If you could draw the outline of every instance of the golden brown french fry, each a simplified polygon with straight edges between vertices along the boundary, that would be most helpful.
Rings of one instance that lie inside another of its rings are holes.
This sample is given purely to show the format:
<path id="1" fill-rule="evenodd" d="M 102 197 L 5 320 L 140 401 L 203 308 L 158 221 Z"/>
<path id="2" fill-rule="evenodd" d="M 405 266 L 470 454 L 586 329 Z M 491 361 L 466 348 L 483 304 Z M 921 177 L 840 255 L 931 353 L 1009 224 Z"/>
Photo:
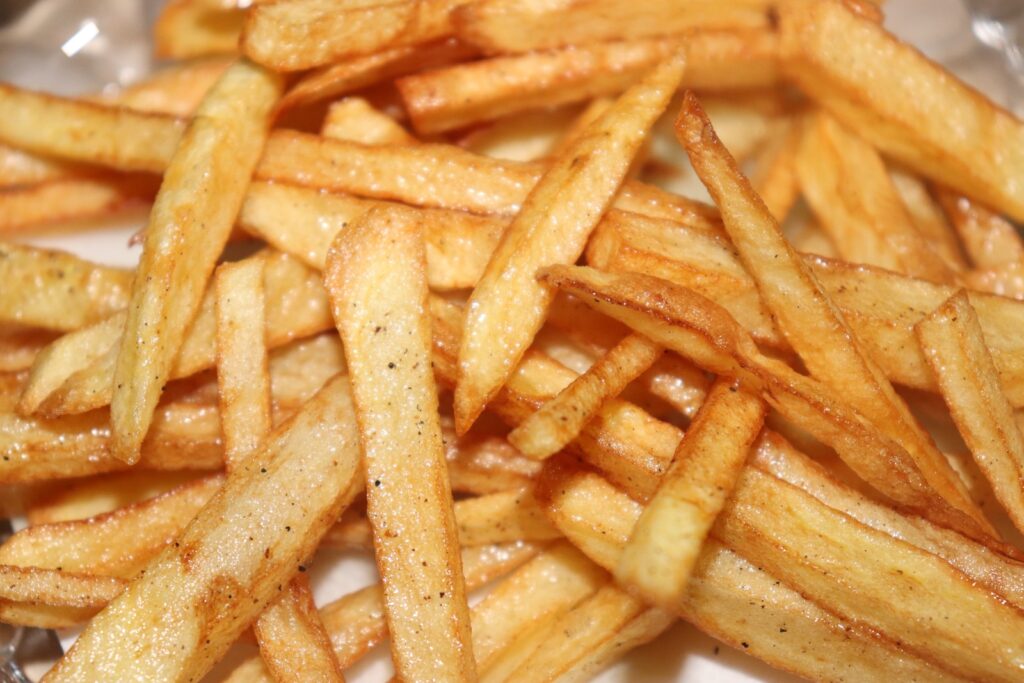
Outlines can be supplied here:
<path id="1" fill-rule="evenodd" d="M 290 582 L 284 594 L 264 612 L 254 626 L 254 631 L 259 642 L 263 661 L 276 681 L 341 682 L 345 680 L 338 662 L 332 650 L 330 640 L 314 603 L 308 580 L 303 575 Z"/>
<path id="2" fill-rule="evenodd" d="M 888 497 L 929 518 L 981 539 L 994 534 L 983 517 L 980 522 L 947 502 L 931 488 L 907 451 L 843 399 L 849 391 L 836 398 L 823 383 L 795 372 L 783 362 L 763 356 L 747 333 L 720 307 L 695 292 L 640 274 L 611 275 L 583 267 L 556 266 L 541 272 L 542 280 L 582 297 L 595 308 L 622 321 L 653 340 L 676 351 L 713 372 L 741 380 L 748 389 L 762 391 L 766 400 L 783 416 L 835 450 L 858 475 Z"/>
<path id="3" fill-rule="evenodd" d="M 385 49 L 417 45 L 449 36 L 453 29 L 449 15 L 463 0 L 398 0 L 394 2 L 355 3 L 347 6 L 334 0 L 285 0 L 280 2 L 258 6 L 248 11 L 240 43 L 241 50 L 254 61 L 279 71 L 297 71 L 339 61 L 348 57 L 372 54 Z"/>
<path id="4" fill-rule="evenodd" d="M 121 176 L 105 175 L 90 177 L 57 179 L 26 186 L 0 190 L 0 233 L 17 234 L 38 226 L 102 217 L 150 202 L 155 194 L 157 184 L 152 177 L 131 175 Z"/>
<path id="5" fill-rule="evenodd" d="M 454 13 L 458 37 L 477 46 L 487 53 L 515 53 L 569 45 L 677 34 L 697 28 L 709 29 L 750 28 L 767 29 L 770 25 L 768 11 L 770 4 L 764 0 L 745 0 L 724 4 L 709 0 L 657 0 L 645 3 L 641 11 L 626 0 L 575 0 L 554 3 L 541 0 L 486 0 L 467 4 Z"/>
<path id="6" fill-rule="evenodd" d="M 224 264 L 217 269 L 214 279 L 217 324 L 216 343 L 218 401 L 223 433 L 226 465 L 229 472 L 243 459 L 256 450 L 271 428 L 271 390 L 265 332 L 264 259 L 258 255 L 239 262 Z"/>
<path id="7" fill-rule="evenodd" d="M 0 242 L 0 281 L 6 283 L 0 295 L 0 321 L 61 331 L 69 331 L 98 321 L 125 307 L 132 277 L 129 271 L 90 263 L 68 253 Z"/>
<path id="8" fill-rule="evenodd" d="M 970 289 L 994 294 L 1019 300 L 1024 300 L 1024 262 L 1015 262 L 989 269 L 972 270 L 963 274 L 964 284 Z"/>
<path id="9" fill-rule="evenodd" d="M 197 473 L 192 471 L 164 472 L 140 470 L 130 470 L 125 472 L 96 475 L 72 482 L 53 491 L 45 492 L 38 497 L 33 495 L 25 504 L 25 516 L 30 526 L 51 523 L 86 519 L 101 515 L 163 494 L 197 478 Z"/>
<path id="10" fill-rule="evenodd" d="M 659 635 L 676 620 L 673 615 L 657 607 L 645 607 L 644 603 L 617 586 L 609 584 L 550 625 L 548 635 L 540 646 L 510 675 L 509 680 L 553 681 L 585 681 L 634 647 L 644 644 Z"/>
<path id="11" fill-rule="evenodd" d="M 71 649 L 46 676 L 48 681 L 95 679 L 122 680 L 144 675 L 179 679 L 200 678 L 254 618 L 267 606 L 313 551 L 320 537 L 360 488 L 358 436 L 346 378 L 337 378 L 320 391 L 297 415 L 272 433 L 260 451 L 247 458 L 174 543 L 146 567 L 145 574 L 93 619 Z"/>
<path id="12" fill-rule="evenodd" d="M 0 618 L 6 623 L 47 628 L 67 627 L 86 620 L 123 591 L 124 583 L 121 579 L 30 567 L 0 566 Z"/>
<path id="13" fill-rule="evenodd" d="M 401 216 L 376 209 L 338 235 L 328 256 L 325 279 L 351 373 L 366 475 L 368 514 L 373 527 L 376 560 L 383 579 L 392 651 L 398 675 L 408 680 L 470 680 L 475 678 L 469 618 L 438 413 L 437 394 L 430 362 L 431 333 L 426 302 L 425 252 L 420 227 Z"/>
<path id="14" fill-rule="evenodd" d="M 1018 528 L 1024 528 L 1024 492 L 1021 485 L 1024 462 L 1024 440 L 1014 419 L 1014 411 L 1004 397 L 976 314 L 962 289 L 915 326 L 915 331 L 959 431 L 996 496 Z"/>
<path id="15" fill-rule="evenodd" d="M 1024 242 L 1012 224 L 999 215 L 964 196 L 945 188 L 937 187 L 936 191 L 939 201 L 960 238 L 962 244 L 973 265 L 979 268 L 996 268 L 1012 263 L 1024 263 Z"/>
<path id="16" fill-rule="evenodd" d="M 282 90 L 281 78 L 242 59 L 230 67 L 203 100 L 170 163 L 154 205 L 132 289 L 127 318 L 114 370 L 111 402 L 112 454 L 130 463 L 135 462 L 161 392 L 193 318 L 198 314 L 206 285 L 235 220 L 268 129 L 270 112 Z"/>
<path id="17" fill-rule="evenodd" d="M 527 456 L 540 459 L 548 457 L 561 450 L 578 436 L 583 427 L 607 400 L 620 394 L 627 385 L 652 366 L 663 353 L 662 347 L 640 335 L 630 334 L 599 359 L 557 396 L 539 409 L 508 434 L 509 442 Z"/>
<path id="18" fill-rule="evenodd" d="M 803 194 L 843 258 L 852 262 L 870 264 L 941 283 L 951 283 L 954 274 L 917 228 L 899 197 L 881 157 L 872 146 L 826 113 L 822 112 L 812 116 L 805 128 L 796 159 L 796 171 Z"/>
<path id="19" fill-rule="evenodd" d="M 473 493 L 479 495 L 508 491 L 525 487 L 540 470 L 540 463 L 523 456 L 501 436 L 473 433 L 457 437 L 450 418 L 442 417 L 442 425 L 452 491 Z"/>
<path id="20" fill-rule="evenodd" d="M 341 139 L 373 145 L 398 144 L 412 144 L 417 140 L 392 118 L 377 110 L 364 99 L 357 97 L 348 97 L 330 105 L 321 128 L 321 134 L 326 138 Z"/>
<path id="21" fill-rule="evenodd" d="M 590 233 L 611 202 L 646 135 L 677 89 L 684 67 L 684 58 L 676 55 L 628 91 L 557 160 L 530 193 L 520 211 L 503 236 L 470 299 L 459 357 L 459 378 L 454 397 L 456 430 L 464 434 L 512 371 L 541 326 L 553 293 L 534 279 L 535 270 L 548 264 L 576 262 L 582 252 Z"/>
<path id="22" fill-rule="evenodd" d="M 938 201 L 932 195 L 925 181 L 916 175 L 899 167 L 889 167 L 889 174 L 893 184 L 918 230 L 952 270 L 958 273 L 966 269 L 967 265 L 957 236 Z"/>
<path id="23" fill-rule="evenodd" d="M 386 80 L 411 73 L 444 66 L 476 55 L 476 50 L 452 38 L 416 46 L 400 47 L 383 50 L 368 55 L 351 58 L 312 70 L 301 77 L 280 100 L 279 109 L 285 110 L 326 100 L 373 85 Z M 0 170 L 4 158 L 0 154 Z"/>
<path id="24" fill-rule="evenodd" d="M 66 178 L 74 175 L 82 170 L 77 165 L 31 154 L 5 145 L 0 145 L 0 187 L 5 189 Z"/>
<path id="25" fill-rule="evenodd" d="M 901 640 L 884 637 L 855 623 L 850 623 L 803 597 L 767 571 L 716 540 L 709 540 L 692 576 L 687 594 L 675 609 L 680 616 L 716 638 L 745 653 L 812 680 L 908 680 L 965 681 L 899 644 Z M 591 560 L 606 568 L 614 567 L 633 526 L 642 513 L 642 507 L 596 475 L 571 468 L 556 468 L 553 460 L 545 466 L 545 490 L 551 493 L 547 507 L 550 518 Z M 830 653 L 826 659 L 820 656 L 822 650 Z"/>
<path id="26" fill-rule="evenodd" d="M 207 3 L 195 0 L 172 0 L 165 4 L 153 28 L 154 52 L 156 57 L 164 59 L 183 59 L 213 55 L 233 54 L 237 52 L 244 16 L 242 11 L 228 7 L 212 7 Z"/>
<path id="27" fill-rule="evenodd" d="M 719 380 L 712 388 L 701 410 L 687 431 L 675 454 L 672 465 L 638 521 L 616 567 L 615 576 L 621 584 L 633 586 L 655 604 L 670 607 L 682 597 L 705 540 L 734 486 L 753 443 L 764 421 L 765 405 L 758 397 L 740 390 L 726 380 Z"/>
<path id="28" fill-rule="evenodd" d="M 1024 152 L 1024 124 L 912 48 L 898 40 L 877 23 L 861 17 L 841 2 L 780 4 L 778 14 L 787 74 L 809 95 L 840 120 L 886 154 L 927 177 L 987 203 L 1017 219 L 1024 220 L 1024 194 L 1016 177 Z"/>
<path id="29" fill-rule="evenodd" d="M 922 478 L 935 498 L 940 498 L 965 518 L 959 527 L 972 533 L 991 532 L 991 526 L 970 498 L 963 483 L 870 356 L 865 353 L 853 331 L 811 271 L 784 238 L 771 215 L 717 139 L 695 96 L 689 92 L 676 123 L 676 131 L 697 173 L 721 210 L 724 225 L 743 263 L 752 276 L 768 309 L 813 376 L 843 395 L 845 401 L 903 447 L 912 459 L 908 466 Z M 970 519 L 975 529 L 964 526 Z"/>
<path id="30" fill-rule="evenodd" d="M 396 82 L 415 129 L 422 134 L 440 132 L 529 110 L 546 108 L 620 93 L 660 63 L 683 50 L 688 66 L 682 81 L 685 87 L 722 90 L 768 86 L 777 81 L 777 41 L 774 35 L 763 31 L 697 31 L 675 39 L 655 39 L 582 45 L 558 50 L 492 58 L 448 67 L 400 78 Z"/>
<path id="31" fill-rule="evenodd" d="M 800 194 L 795 167 L 796 157 L 803 131 L 802 119 L 795 117 L 788 124 L 783 132 L 763 146 L 755 159 L 755 166 L 750 178 L 752 185 L 778 223 L 783 224 Z"/>
<path id="32" fill-rule="evenodd" d="M 31 526 L 15 534 L 0 547 L 0 563 L 13 566 L 36 567 L 131 579 L 159 553 L 174 541 L 185 527 L 223 484 L 224 476 L 210 475 L 181 485 L 161 495 L 83 520 L 72 520 Z"/>

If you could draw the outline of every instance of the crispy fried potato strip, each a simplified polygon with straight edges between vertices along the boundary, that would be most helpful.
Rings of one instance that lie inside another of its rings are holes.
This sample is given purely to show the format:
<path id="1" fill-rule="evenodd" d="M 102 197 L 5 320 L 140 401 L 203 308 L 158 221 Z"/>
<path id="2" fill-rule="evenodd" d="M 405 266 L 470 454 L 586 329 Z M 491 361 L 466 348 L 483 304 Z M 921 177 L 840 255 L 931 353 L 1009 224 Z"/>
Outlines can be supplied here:
<path id="1" fill-rule="evenodd" d="M 326 281 L 353 382 L 367 486 L 367 513 L 373 528 L 376 560 L 382 577 L 393 657 L 399 677 L 409 680 L 471 680 L 475 678 L 469 618 L 456 527 L 442 441 L 437 394 L 430 362 L 431 330 L 427 301 L 425 254 L 420 226 L 399 215 L 376 209 L 338 235 L 327 258 Z"/>
<path id="2" fill-rule="evenodd" d="M 331 104 L 327 112 L 320 133 L 328 138 L 349 140 L 365 144 L 378 145 L 394 144 L 398 145 L 415 143 L 416 139 L 410 134 L 395 120 L 374 108 L 369 102 L 359 97 L 348 97 Z"/>

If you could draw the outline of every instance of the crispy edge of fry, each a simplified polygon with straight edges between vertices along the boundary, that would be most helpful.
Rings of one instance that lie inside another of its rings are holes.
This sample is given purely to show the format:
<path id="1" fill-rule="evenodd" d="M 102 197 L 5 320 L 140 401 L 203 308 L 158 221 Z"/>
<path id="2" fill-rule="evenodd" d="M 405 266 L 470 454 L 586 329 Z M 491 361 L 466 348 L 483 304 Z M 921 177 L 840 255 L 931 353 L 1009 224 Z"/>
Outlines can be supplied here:
<path id="1" fill-rule="evenodd" d="M 772 216 L 719 141 L 692 91 L 686 97 L 676 123 L 676 133 L 695 169 L 722 211 L 723 221 L 743 263 L 755 281 L 765 303 L 786 336 L 812 374 L 843 395 L 852 406 L 898 442 L 908 453 L 914 466 L 935 494 L 977 526 L 972 533 L 996 533 L 969 496 L 964 484 L 910 412 L 875 362 L 866 354 L 840 311 L 833 303 L 812 271 L 786 242 Z M 794 299 L 799 299 L 799 306 L 791 305 Z"/>
<path id="2" fill-rule="evenodd" d="M 325 280 L 351 375 L 367 484 L 367 510 L 374 532 L 375 556 L 383 581 L 392 653 L 398 675 L 409 680 L 431 680 L 449 677 L 475 679 L 469 616 L 439 419 L 437 392 L 430 363 L 431 335 L 425 271 L 425 253 L 420 226 L 406 217 L 375 209 L 337 236 L 328 255 Z M 409 460 L 409 452 L 419 454 L 416 464 Z"/>
<path id="3" fill-rule="evenodd" d="M 313 681 L 343 683 L 345 679 L 337 659 L 334 654 L 328 634 L 315 605 L 308 579 L 303 575 L 292 580 L 281 597 L 263 612 L 253 628 L 260 646 L 262 659 L 275 681 Z"/>
<path id="4" fill-rule="evenodd" d="M 670 607 L 682 597 L 705 540 L 732 490 L 764 421 L 766 406 L 758 397 L 739 390 L 727 380 L 718 380 L 679 445 L 671 466 L 661 481 L 657 493 L 649 500 L 626 545 L 615 569 L 615 576 L 622 585 L 634 586 L 648 599 L 661 606 Z"/>
<path id="5" fill-rule="evenodd" d="M 175 542 L 149 564 L 144 574 L 92 621 L 76 642 L 46 677 L 48 681 L 92 679 L 123 680 L 142 668 L 150 675 L 169 678 L 200 678 L 264 607 L 279 595 L 279 591 L 312 552 L 323 533 L 361 487 L 357 430 L 347 380 L 340 376 L 329 383 L 293 417 L 272 433 L 260 450 L 245 460 Z M 111 657 L 116 650 L 125 656 Z"/>
<path id="6" fill-rule="evenodd" d="M 271 391 L 265 331 L 266 327 L 264 284 L 265 260 L 258 255 L 242 261 L 220 265 L 213 278 L 216 304 L 217 331 L 216 336 L 216 359 L 219 409 L 222 425 L 226 465 L 229 472 L 243 459 L 256 450 L 272 426 Z"/>
<path id="7" fill-rule="evenodd" d="M 915 326 L 915 332 L 958 429 L 979 467 L 990 483 L 993 491 L 1018 529 L 1024 529 L 1024 491 L 1022 487 L 1022 467 L 1024 463 L 1024 440 L 1015 421 L 1014 412 L 1002 392 L 991 356 L 986 345 L 977 316 L 964 291 L 960 290 L 943 304 Z"/>
<path id="8" fill-rule="evenodd" d="M 582 253 L 589 235 L 611 203 L 647 133 L 673 97 L 685 70 L 685 59 L 680 53 L 662 64 L 625 93 L 558 158 L 531 191 L 522 208 L 503 235 L 469 301 L 459 356 L 459 376 L 454 399 L 456 430 L 464 434 L 505 381 L 539 329 L 554 293 L 533 278 L 537 269 L 550 264 L 575 262 Z"/>
<path id="9" fill-rule="evenodd" d="M 630 334 L 603 355 L 584 373 L 579 376 L 565 389 L 522 422 L 508 434 L 508 441 L 525 455 L 538 459 L 546 458 L 561 450 L 576 438 L 585 425 L 608 399 L 616 397 L 631 382 L 651 367 L 663 353 L 663 347 L 638 334 Z"/>
<path id="10" fill-rule="evenodd" d="M 270 114 L 282 90 L 282 78 L 244 60 L 232 65 L 204 98 L 172 158 L 154 204 L 130 298 L 127 317 L 115 367 L 111 403 L 111 454 L 130 463 L 136 461 L 155 407 L 193 318 L 200 309 L 205 287 L 232 228 L 268 132 Z"/>

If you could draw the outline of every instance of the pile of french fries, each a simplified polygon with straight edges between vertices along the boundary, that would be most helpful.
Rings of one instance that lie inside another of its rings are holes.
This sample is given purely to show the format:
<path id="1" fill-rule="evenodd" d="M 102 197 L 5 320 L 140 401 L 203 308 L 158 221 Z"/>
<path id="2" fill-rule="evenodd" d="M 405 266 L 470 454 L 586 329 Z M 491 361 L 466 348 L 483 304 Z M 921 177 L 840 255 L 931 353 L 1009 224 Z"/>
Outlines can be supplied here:
<path id="1" fill-rule="evenodd" d="M 588 678 L 683 619 L 725 644 L 790 673 L 815 681 L 1021 681 L 1024 662 L 1024 242 L 1011 221 L 1024 221 L 1024 124 L 885 31 L 882 6 L 865 0 L 259 0 L 169 0 L 155 28 L 155 51 L 173 64 L 120 92 L 70 100 L 0 84 L 0 350 L 0 477 L 28 525 L 0 546 L 0 622 L 83 631 L 44 681 L 200 681 L 237 641 L 259 645 L 227 675 L 229 681 L 337 681 L 374 646 L 387 640 L 398 681 L 574 681 Z M 42 227 L 74 229 L 138 204 L 151 207 L 134 273 L 18 243 Z M 372 553 L 381 583 L 316 606 L 307 576 L 319 548 Z"/>

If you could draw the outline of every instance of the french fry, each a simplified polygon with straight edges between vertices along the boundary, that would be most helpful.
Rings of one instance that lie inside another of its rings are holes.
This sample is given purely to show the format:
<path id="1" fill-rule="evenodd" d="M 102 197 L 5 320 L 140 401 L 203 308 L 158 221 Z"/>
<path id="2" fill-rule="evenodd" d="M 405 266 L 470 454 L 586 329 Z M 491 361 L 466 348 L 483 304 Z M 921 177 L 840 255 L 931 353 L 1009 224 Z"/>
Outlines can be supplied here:
<path id="1" fill-rule="evenodd" d="M 990 525 L 970 498 L 963 483 L 917 421 L 870 356 L 865 353 L 853 331 L 811 271 L 786 241 L 774 220 L 716 137 L 696 98 L 689 92 L 676 123 L 677 136 L 687 151 L 697 173 L 722 212 L 723 221 L 744 265 L 752 276 L 765 303 L 785 335 L 812 374 L 834 390 L 841 392 L 848 403 L 904 448 L 910 456 L 909 468 L 923 478 L 932 494 L 965 517 L 959 528 L 973 521 L 973 533 L 991 531 Z M 801 305 L 789 305 L 795 296 Z"/>
<path id="2" fill-rule="evenodd" d="M 892 182 L 918 230 L 952 270 L 958 273 L 968 268 L 957 236 L 937 199 L 933 197 L 926 183 L 919 177 L 898 167 L 889 167 L 889 174 Z"/>
<path id="3" fill-rule="evenodd" d="M 850 623 L 803 597 L 768 572 L 716 540 L 709 540 L 692 576 L 686 597 L 676 606 L 676 613 L 717 639 L 773 665 L 812 680 L 850 679 L 857 680 L 964 680 L 901 647 L 900 641 L 882 637 L 856 623 Z M 606 568 L 613 568 L 643 507 L 596 475 L 569 468 L 555 468 L 550 460 L 545 473 L 545 490 L 552 492 L 546 507 L 553 522 L 592 560 Z"/>
<path id="4" fill-rule="evenodd" d="M 55 570 L 25 567 L 0 566 L 0 617 L 6 623 L 48 628 L 58 628 L 71 626 L 86 620 L 123 591 L 124 581 L 111 577 L 99 577 Z"/>
<path id="5" fill-rule="evenodd" d="M 146 567 L 145 573 L 91 622 L 74 645 L 47 676 L 48 681 L 92 679 L 119 680 L 140 675 L 199 679 L 257 614 L 270 603 L 313 550 L 322 535 L 359 488 L 357 436 L 347 380 L 339 377 L 328 384 L 292 419 L 273 432 L 260 451 L 247 458 L 174 543 Z M 115 649 L 125 655 L 114 659 L 108 655 Z"/>
<path id="6" fill-rule="evenodd" d="M 453 39 L 448 39 L 417 46 L 391 48 L 363 56 L 355 57 L 312 70 L 301 77 L 280 100 L 279 109 L 286 110 L 330 99 L 371 86 L 382 81 L 415 72 L 447 65 L 475 55 L 476 51 Z"/>
<path id="7" fill-rule="evenodd" d="M 229 66 L 232 60 L 224 57 L 198 59 L 162 69 L 142 80 L 131 84 L 112 94 L 103 93 L 96 97 L 96 101 L 106 101 L 138 111 L 160 113 L 182 117 L 191 116 L 205 95 Z"/>
<path id="8" fill-rule="evenodd" d="M 582 681 L 587 680 L 630 649 L 650 641 L 670 626 L 676 620 L 673 615 L 657 607 L 646 608 L 643 603 L 615 585 L 606 585 L 595 594 L 553 623 L 550 628 L 550 637 L 544 639 L 543 644 L 510 675 L 509 680 L 564 681 Z"/>
<path id="9" fill-rule="evenodd" d="M 744 330 L 721 308 L 694 292 L 639 274 L 608 275 L 589 268 L 558 266 L 542 271 L 541 280 L 583 297 L 595 308 L 622 321 L 649 338 L 688 357 L 712 372 L 740 380 L 747 389 L 764 392 L 765 399 L 782 415 L 834 449 L 857 474 L 881 492 L 919 514 L 980 538 L 993 534 L 987 522 L 951 505 L 930 486 L 907 451 L 864 417 L 846 400 L 834 398 L 824 384 L 795 372 L 786 364 L 762 355 Z"/>
<path id="10" fill-rule="evenodd" d="M 641 335 L 631 334 L 595 362 L 587 372 L 581 375 L 568 387 L 525 420 L 508 435 L 510 443 L 529 457 L 543 459 L 561 450 L 578 436 L 583 427 L 607 400 L 620 394 L 627 384 L 651 367 L 664 351 L 661 347 Z"/>
<path id="11" fill-rule="evenodd" d="M 843 258 L 852 262 L 870 264 L 941 283 L 951 283 L 954 274 L 917 228 L 902 202 L 879 154 L 872 146 L 826 113 L 819 113 L 810 119 L 804 133 L 796 159 L 796 169 L 803 194 Z"/>
<path id="12" fill-rule="evenodd" d="M 407 76 L 396 81 L 414 127 L 421 134 L 441 132 L 526 111 L 619 94 L 664 60 L 682 51 L 686 54 L 687 68 L 683 80 L 684 87 L 718 90 L 727 90 L 768 86 L 777 80 L 777 41 L 774 35 L 759 31 L 699 31 L 679 37 L 593 44 L 522 55 L 496 57 Z"/>
<path id="13" fill-rule="evenodd" d="M 238 50 L 238 43 L 244 17 L 244 13 L 234 8 L 222 7 L 212 7 L 207 3 L 195 0 L 172 0 L 164 5 L 153 29 L 155 57 L 165 59 L 183 59 L 216 55 L 235 54 Z"/>
<path id="14" fill-rule="evenodd" d="M 204 99 L 171 160 L 153 208 L 131 294 L 126 323 L 114 371 L 114 386 L 111 398 L 112 454 L 130 463 L 136 461 L 154 409 L 190 323 L 199 310 L 205 286 L 235 220 L 269 125 L 269 114 L 281 92 L 281 78 L 245 61 L 240 61 L 229 68 Z"/>
<path id="15" fill-rule="evenodd" d="M 31 498 L 26 504 L 25 516 L 30 526 L 51 523 L 86 519 L 108 513 L 114 510 L 161 495 L 195 479 L 198 473 L 191 471 L 167 472 L 139 470 L 130 470 L 125 472 L 98 475 L 80 480 Z"/>
<path id="16" fill-rule="evenodd" d="M 471 297 L 459 357 L 459 377 L 454 400 L 457 432 L 464 434 L 509 375 L 539 329 L 553 293 L 533 278 L 536 268 L 555 263 L 571 263 L 578 259 L 594 226 L 610 204 L 647 132 L 667 105 L 678 85 L 684 69 L 683 58 L 676 56 L 628 91 L 559 158 L 534 188 L 504 235 Z"/>
<path id="17" fill-rule="evenodd" d="M 1024 440 L 1014 419 L 1014 411 L 1003 395 L 977 317 L 962 289 L 917 325 L 915 331 L 959 431 L 996 496 L 1018 528 L 1024 528 L 1024 491 L 1021 486 L 1024 457 Z"/>
<path id="18" fill-rule="evenodd" d="M 92 264 L 67 253 L 0 242 L 0 280 L 6 283 L 0 302 L 0 322 L 31 326 L 60 331 L 69 331 L 98 321 L 123 308 L 127 302 L 131 278 L 129 271 Z"/>
<path id="19" fill-rule="evenodd" d="M 991 293 L 1019 300 L 1024 300 L 1024 262 L 1016 262 L 989 269 L 969 271 L 962 276 L 966 286 L 974 290 Z"/>
<path id="20" fill-rule="evenodd" d="M 18 234 L 32 228 L 49 224 L 108 216 L 135 206 L 141 206 L 151 201 L 156 191 L 156 183 L 152 178 L 143 176 L 109 176 L 57 179 L 28 186 L 0 191 L 0 233 Z"/>
<path id="21" fill-rule="evenodd" d="M 5 189 L 66 178 L 75 174 L 81 170 L 73 163 L 58 161 L 26 152 L 4 145 L 0 145 L 0 187 Z"/>
<path id="22" fill-rule="evenodd" d="M 1019 220 L 1024 219 L 1024 196 L 1016 179 L 1024 146 L 1024 125 L 909 46 L 899 41 L 875 22 L 860 17 L 841 2 L 783 4 L 779 8 L 780 31 L 787 73 L 805 92 L 840 120 L 886 154 L 925 176 L 982 201 Z M 933 116 L 936 111 L 948 112 L 946 116 Z"/>
<path id="23" fill-rule="evenodd" d="M 637 523 L 617 565 L 615 575 L 621 584 L 633 586 L 656 604 L 669 607 L 682 597 L 705 539 L 733 488 L 753 443 L 764 421 L 765 405 L 758 397 L 738 390 L 726 380 L 719 380 L 712 388 L 704 405 L 682 440 L 670 468 Z"/>
<path id="24" fill-rule="evenodd" d="M 55 341 L 56 333 L 48 331 L 8 324 L 0 324 L 0 373 L 19 372 L 30 368 L 44 348 Z"/>
<path id="25" fill-rule="evenodd" d="M 786 130 L 764 146 L 756 158 L 755 167 L 750 179 L 753 187 L 777 222 L 783 224 L 791 209 L 799 197 L 800 193 L 796 173 L 796 157 L 803 131 L 802 123 L 799 119 L 790 122 Z"/>
<path id="26" fill-rule="evenodd" d="M 382 576 L 393 657 L 398 675 L 409 680 L 475 679 L 469 617 L 437 407 L 437 395 L 430 365 L 431 334 L 426 301 L 425 251 L 419 226 L 399 216 L 376 210 L 338 235 L 328 256 L 325 278 L 352 378 L 367 485 L 368 514 L 373 528 L 377 563 Z M 409 452 L 418 454 L 415 462 L 409 459 Z"/>
<path id="27" fill-rule="evenodd" d="M 1024 242 L 1012 224 L 997 214 L 966 197 L 939 186 L 936 190 L 939 201 L 960 238 L 962 244 L 973 265 L 979 268 L 996 268 L 1010 264 L 1024 262 Z"/>
<path id="28" fill-rule="evenodd" d="M 540 463 L 523 456 L 502 437 L 494 435 L 483 435 L 473 432 L 462 437 L 456 436 L 450 420 L 442 417 L 442 425 L 452 491 L 473 493 L 479 495 L 513 490 L 527 486 L 540 469 Z"/>
<path id="29" fill-rule="evenodd" d="M 392 118 L 376 110 L 365 99 L 357 97 L 348 97 L 332 104 L 327 111 L 321 131 L 322 136 L 329 138 L 349 140 L 371 145 L 402 144 L 412 144 L 417 140 Z"/>
<path id="30" fill-rule="evenodd" d="M 221 265 L 214 276 L 217 326 L 217 378 L 219 399 L 218 403 L 223 432 L 226 464 L 229 472 L 243 459 L 256 450 L 271 428 L 271 391 L 267 349 L 265 341 L 265 298 L 263 289 L 265 261 L 257 256 L 239 262 Z"/>
<path id="31" fill-rule="evenodd" d="M 658 0 L 644 4 L 642 12 L 625 0 L 595 0 L 554 3 L 538 1 L 486 0 L 465 5 L 455 12 L 455 21 L 458 36 L 489 53 L 524 52 L 567 45 L 680 34 L 693 29 L 769 28 L 768 12 L 769 4 L 763 0 L 745 0 L 724 5 L 704 0 Z"/>
<path id="32" fill-rule="evenodd" d="M 240 43 L 241 51 L 256 62 L 279 71 L 297 71 L 339 61 L 348 57 L 373 54 L 379 50 L 417 45 L 447 37 L 453 30 L 449 15 L 461 0 L 429 0 L 418 2 L 408 0 L 386 3 L 357 3 L 347 6 L 334 0 L 287 0 L 281 2 L 257 6 L 247 13 Z"/>
<path id="33" fill-rule="evenodd" d="M 285 593 L 264 612 L 254 626 L 254 631 L 259 642 L 263 660 L 276 681 L 306 681 L 341 682 L 345 680 L 338 662 L 333 653 L 328 635 L 315 606 L 308 580 L 303 575 L 290 582 Z"/>

